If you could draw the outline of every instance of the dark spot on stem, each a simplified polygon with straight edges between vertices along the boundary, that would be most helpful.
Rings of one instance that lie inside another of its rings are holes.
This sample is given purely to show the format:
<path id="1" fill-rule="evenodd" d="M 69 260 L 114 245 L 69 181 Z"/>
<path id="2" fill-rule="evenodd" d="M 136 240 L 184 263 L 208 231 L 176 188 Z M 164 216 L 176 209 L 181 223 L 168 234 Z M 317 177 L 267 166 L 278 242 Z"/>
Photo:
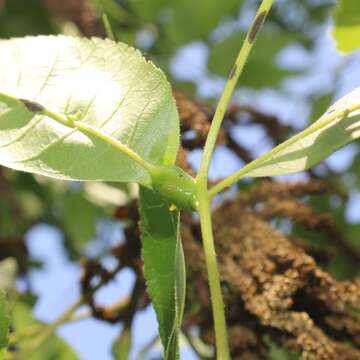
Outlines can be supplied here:
<path id="1" fill-rule="evenodd" d="M 234 77 L 237 67 L 237 66 L 235 63 L 231 70 L 229 77 L 229 79 L 232 79 Z"/>
<path id="2" fill-rule="evenodd" d="M 251 29 L 249 33 L 249 37 L 248 38 L 251 45 L 255 40 L 258 33 L 262 27 L 264 23 L 267 13 L 266 11 L 262 11 L 257 17 L 253 23 Z"/>
<path id="3" fill-rule="evenodd" d="M 24 99 L 19 99 L 29 111 L 34 112 L 41 112 L 45 109 L 44 108 L 43 106 L 36 102 L 31 101 Z"/>

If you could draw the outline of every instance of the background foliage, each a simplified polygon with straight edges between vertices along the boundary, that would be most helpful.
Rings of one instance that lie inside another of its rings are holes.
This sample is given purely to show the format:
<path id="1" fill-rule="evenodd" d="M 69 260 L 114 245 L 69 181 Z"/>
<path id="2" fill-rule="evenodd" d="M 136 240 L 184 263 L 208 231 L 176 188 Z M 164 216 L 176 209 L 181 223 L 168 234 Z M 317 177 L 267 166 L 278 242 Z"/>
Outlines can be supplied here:
<path id="1" fill-rule="evenodd" d="M 299 176 L 262 182 L 255 180 L 243 182 L 226 196 L 227 202 L 214 212 L 220 264 L 227 308 L 233 358 L 256 358 L 289 359 L 312 356 L 317 359 L 354 358 L 358 355 L 360 326 L 358 322 L 360 291 L 356 279 L 359 275 L 360 243 L 360 161 L 359 144 L 355 143 L 336 154 L 319 166 Z M 8 304 L 3 308 L 4 292 L 0 291 L 0 308 L 7 311 L 0 313 L 0 348 L 9 343 L 8 350 L 2 349 L 5 358 L 52 359 L 92 359 L 93 353 L 77 349 L 78 354 L 49 327 L 35 317 L 45 292 L 33 287 L 37 275 L 47 271 L 46 264 L 33 257 L 30 238 L 40 236 L 39 225 L 50 224 L 61 231 L 64 251 L 64 270 L 80 263 L 83 275 L 71 278 L 85 298 L 87 305 L 78 317 L 93 317 L 114 325 L 118 336 L 112 347 L 114 356 L 124 360 L 132 347 L 132 359 L 140 349 L 132 344 L 130 333 L 136 317 L 150 307 L 144 287 L 137 229 L 136 194 L 133 187 L 109 183 L 67 183 L 0 168 L 0 286 L 7 291 Z M 107 14 L 117 40 L 139 48 L 166 72 L 173 86 L 182 123 L 182 149 L 177 163 L 190 172 L 196 167 L 216 101 L 257 5 L 255 1 L 181 0 L 125 0 L 116 2 L 111 0 L 0 0 L 0 38 L 38 34 L 105 35 L 100 18 L 102 11 Z M 248 63 L 233 104 L 227 114 L 211 174 L 214 182 L 316 119 L 333 101 L 359 84 L 359 52 L 339 58 L 331 47 L 336 45 L 341 52 L 348 53 L 359 48 L 360 6 L 355 0 L 326 1 L 278 0 Z M 183 227 L 184 251 L 188 258 L 188 288 L 184 327 L 184 345 L 193 349 L 185 358 L 211 357 L 212 334 L 206 279 L 203 271 L 198 224 L 189 215 Z M 100 306 L 94 293 L 101 286 L 125 287 L 124 283 L 113 281 L 114 276 L 130 270 L 135 279 L 129 292 L 110 305 Z M 149 359 L 160 354 L 156 345 L 144 349 L 142 356 Z M 243 249 L 247 237 L 237 237 L 237 233 L 252 234 L 252 243 Z M 93 339 L 99 349 L 108 345 Z M 4 331 L 9 320 L 11 324 L 11 333 Z"/>

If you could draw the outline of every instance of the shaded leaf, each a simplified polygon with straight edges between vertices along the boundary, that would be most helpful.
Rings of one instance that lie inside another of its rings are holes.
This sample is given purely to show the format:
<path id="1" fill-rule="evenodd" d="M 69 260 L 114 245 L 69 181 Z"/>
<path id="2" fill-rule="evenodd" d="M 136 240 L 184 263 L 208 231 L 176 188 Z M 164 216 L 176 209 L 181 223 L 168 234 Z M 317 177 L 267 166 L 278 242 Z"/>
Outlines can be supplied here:
<path id="1" fill-rule="evenodd" d="M 165 201 L 151 190 L 141 187 L 140 190 L 140 224 L 142 243 L 143 248 L 142 252 L 144 260 L 144 271 L 147 284 L 147 288 L 153 303 L 159 324 L 159 329 L 160 335 L 165 351 L 165 359 L 172 360 L 178 357 L 178 334 L 183 312 L 185 297 L 185 270 L 184 257 L 180 238 L 179 219 L 179 211 L 170 211 L 170 204 Z"/>
<path id="2" fill-rule="evenodd" d="M 348 53 L 360 48 L 360 2 L 357 0 L 338 0 L 337 3 L 334 14 L 334 28 L 332 34 L 336 42 L 337 47 L 341 52 Z"/>
<path id="3" fill-rule="evenodd" d="M 324 112 L 329 106 L 334 98 L 334 95 L 331 91 L 330 93 L 326 93 L 322 95 L 315 98 L 312 104 L 312 110 L 311 112 L 310 121 L 316 121 Z"/>
<path id="4" fill-rule="evenodd" d="M 8 307 L 6 295 L 5 291 L 2 289 L 0 289 L 0 356 L 2 355 L 1 351 L 7 347 L 8 341 L 9 317 L 8 312 Z"/>
<path id="5" fill-rule="evenodd" d="M 102 213 L 101 209 L 86 199 L 82 191 L 77 191 L 73 192 L 70 192 L 64 195 L 63 206 L 59 215 L 66 233 L 71 239 L 73 245 L 77 251 L 81 252 L 86 244 L 95 236 L 96 230 L 96 221 Z"/>
<path id="6" fill-rule="evenodd" d="M 43 34 L 53 33 L 54 27 L 48 14 L 39 0 L 12 0 L 10 1 L 6 1 L 4 10 L 0 12 L 0 37 L 19 36 Z"/>
<path id="7" fill-rule="evenodd" d="M 99 10 L 101 13 L 105 13 L 120 23 L 123 23 L 129 20 L 130 17 L 128 13 L 114 0 L 90 0 L 90 2 L 94 7 L 94 8 Z"/>
<path id="8" fill-rule="evenodd" d="M 178 131 L 178 115 L 169 85 L 163 73 L 150 62 L 146 61 L 138 51 L 124 44 L 95 38 L 91 40 L 59 36 L 46 37 L 42 36 L 0 41 L 0 91 L 16 97 L 38 102 L 54 111 L 62 113 L 73 113 L 80 110 L 83 114 L 82 121 L 92 125 L 120 140 L 148 161 L 155 163 L 164 162 L 164 157 L 176 155 L 179 140 Z M 62 125 L 47 117 L 33 113 L 16 101 L 0 101 L 0 163 L 11 168 L 62 179 L 93 180 L 108 180 L 148 184 L 150 180 L 149 175 L 138 165 L 103 141 Z"/>
<path id="9" fill-rule="evenodd" d="M 199 0 L 195 1 L 191 0 L 173 0 L 171 7 L 171 18 L 167 25 L 166 29 L 171 39 L 177 43 L 180 44 L 203 38 L 207 36 L 219 23 L 225 16 L 234 15 L 240 6 L 241 1 L 237 0 L 227 0 L 222 2 L 217 0 Z"/>
<path id="10" fill-rule="evenodd" d="M 304 131 L 275 148 L 265 155 L 269 159 L 258 159 L 254 165 L 253 169 L 245 175 L 257 177 L 282 175 L 305 170 L 317 164 L 339 148 L 350 142 L 360 138 L 360 109 L 350 112 L 346 117 L 346 112 L 353 107 L 360 107 L 360 88 L 357 88 L 331 106 L 323 116 Z"/>
<path id="11" fill-rule="evenodd" d="M 125 326 L 122 330 L 121 334 L 115 341 L 112 346 L 112 351 L 115 359 L 118 360 L 127 360 L 129 357 L 131 349 L 132 344 L 131 333 L 131 328 Z"/>
<path id="12" fill-rule="evenodd" d="M 50 336 L 47 340 L 30 352 L 29 349 L 32 349 L 33 342 L 37 341 L 37 336 L 28 336 L 28 332 L 36 330 L 37 335 L 46 329 L 47 325 L 37 320 L 32 316 L 31 309 L 26 303 L 20 300 L 15 303 L 12 312 L 12 324 L 15 330 L 15 334 L 19 340 L 17 344 L 19 347 L 20 351 L 24 356 L 26 353 L 26 358 L 30 360 L 43 360 L 47 359 L 66 360 L 78 360 L 78 357 L 72 348 L 68 344 L 55 334 Z"/>
<path id="13" fill-rule="evenodd" d="M 251 55 L 249 59 L 240 81 L 240 85 L 254 88 L 258 88 L 266 86 L 276 86 L 287 76 L 296 74 L 295 72 L 280 67 L 276 62 L 276 56 L 285 46 L 297 41 L 297 37 L 292 34 L 284 32 L 280 33 L 265 30 L 260 33 L 257 41 L 256 48 Z M 246 35 L 246 32 L 238 31 L 223 40 L 216 43 L 212 46 L 208 62 L 208 67 L 211 72 L 217 75 L 224 76 L 228 76 L 238 53 L 240 47 Z"/>

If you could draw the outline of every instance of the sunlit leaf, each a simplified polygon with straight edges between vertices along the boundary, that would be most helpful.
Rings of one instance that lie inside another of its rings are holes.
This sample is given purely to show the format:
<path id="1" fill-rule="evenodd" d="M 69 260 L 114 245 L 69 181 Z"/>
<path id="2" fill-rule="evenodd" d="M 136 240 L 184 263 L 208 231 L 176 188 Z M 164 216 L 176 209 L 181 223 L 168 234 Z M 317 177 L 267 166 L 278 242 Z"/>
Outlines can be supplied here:
<path id="1" fill-rule="evenodd" d="M 62 113 L 73 113 L 79 111 L 83 113 L 82 121 L 92 125 L 120 140 L 144 158 L 150 162 L 159 163 L 164 161 L 164 157 L 176 155 L 178 143 L 178 115 L 169 85 L 163 73 L 150 62 L 146 61 L 138 51 L 124 44 L 95 38 L 91 40 L 61 36 L 55 37 L 42 36 L 0 41 L 0 91 L 16 97 L 38 102 L 54 111 Z M 149 175 L 140 167 L 126 156 L 121 154 L 103 141 L 62 125 L 49 118 L 31 112 L 18 102 L 12 101 L 0 101 L 0 164 L 16 169 L 62 179 L 93 180 L 107 180 L 129 182 L 150 183 Z"/>
<path id="2" fill-rule="evenodd" d="M 360 138 L 360 88 L 357 88 L 331 106 L 325 114 L 308 128 L 294 138 L 290 139 L 268 153 L 268 159 L 258 159 L 253 168 L 246 175 L 257 177 L 282 175 L 305 170 L 317 164 L 339 148 L 350 142 Z M 350 108 L 359 108 L 358 109 L 346 114 Z"/>
<path id="3" fill-rule="evenodd" d="M 341 52 L 348 53 L 360 48 L 360 2 L 357 0 L 338 0 L 334 14 L 334 28 L 332 34 L 335 39 L 337 47 Z"/>
<path id="4" fill-rule="evenodd" d="M 148 291 L 153 303 L 159 324 L 159 329 L 160 335 L 165 351 L 165 360 L 172 360 L 178 357 L 178 334 L 183 312 L 185 295 L 185 270 L 184 257 L 181 242 L 179 228 L 179 212 L 176 210 L 170 211 L 170 204 L 166 202 L 151 190 L 141 187 L 140 192 L 140 215 L 141 220 L 140 225 L 142 242 L 143 248 L 142 252 L 144 260 L 144 270 Z"/>

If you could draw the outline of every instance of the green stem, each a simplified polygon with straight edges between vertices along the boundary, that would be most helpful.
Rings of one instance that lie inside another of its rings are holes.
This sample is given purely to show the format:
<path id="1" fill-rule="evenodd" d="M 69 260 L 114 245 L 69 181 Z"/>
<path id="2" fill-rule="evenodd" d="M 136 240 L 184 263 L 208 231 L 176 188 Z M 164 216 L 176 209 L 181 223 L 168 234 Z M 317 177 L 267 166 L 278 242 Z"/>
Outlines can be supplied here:
<path id="1" fill-rule="evenodd" d="M 206 263 L 208 273 L 213 315 L 215 332 L 217 359 L 220 360 L 229 360 L 230 358 L 226 323 L 224 305 L 221 292 L 220 279 L 217 265 L 213 234 L 210 203 L 210 200 L 206 189 L 199 188 L 198 199 L 198 210 L 200 218 L 201 229 Z"/>
<path id="2" fill-rule="evenodd" d="M 272 0 L 263 0 L 257 12 L 240 51 L 233 67 L 231 71 L 215 112 L 209 133 L 207 137 L 202 160 L 199 172 L 196 178 L 200 181 L 205 181 L 202 179 L 207 179 L 207 175 L 219 130 L 230 101 L 239 78 L 241 74 L 255 42 L 256 38 L 271 7 L 273 2 Z"/>
<path id="3" fill-rule="evenodd" d="M 282 143 L 275 147 L 271 150 L 243 167 L 232 175 L 226 178 L 217 184 L 212 187 L 209 191 L 210 196 L 212 197 L 226 188 L 230 186 L 256 168 L 260 165 L 268 160 L 272 159 L 274 156 L 287 147 L 304 138 L 325 127 L 337 119 L 346 117 L 350 113 L 360 109 L 360 102 L 348 108 L 339 112 L 335 112 L 331 113 L 326 116 L 321 120 L 308 127 L 308 128 Z"/>

